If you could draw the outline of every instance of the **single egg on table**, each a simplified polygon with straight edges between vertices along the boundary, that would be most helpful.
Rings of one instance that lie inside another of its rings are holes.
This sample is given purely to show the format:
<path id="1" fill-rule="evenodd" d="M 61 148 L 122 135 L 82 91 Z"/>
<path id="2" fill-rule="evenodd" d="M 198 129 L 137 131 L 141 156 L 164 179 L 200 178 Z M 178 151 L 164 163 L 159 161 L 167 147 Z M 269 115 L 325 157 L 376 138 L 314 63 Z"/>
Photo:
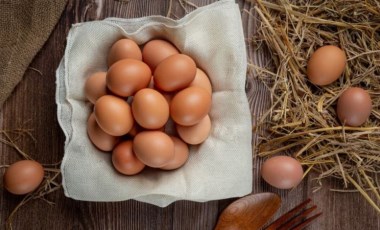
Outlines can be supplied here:
<path id="1" fill-rule="evenodd" d="M 172 139 L 168 135 L 163 132 L 159 131 L 142 131 L 136 135 L 133 141 L 133 150 L 137 157 L 146 165 L 155 168 L 159 168 L 163 167 L 171 161 L 174 157 L 174 143 Z"/>
<path id="2" fill-rule="evenodd" d="M 180 90 L 188 87 L 190 83 L 194 80 L 196 73 L 196 65 L 192 58 L 186 55 L 182 54 L 176 54 L 167 58 L 160 63 L 156 68 L 153 75 L 154 77 L 154 84 L 155 88 L 159 89 L 166 92 L 172 92 Z"/>
<path id="3" fill-rule="evenodd" d="M 106 95 L 107 93 L 106 77 L 107 73 L 105 72 L 96 72 L 88 77 L 86 80 L 84 90 L 85 88 L 85 94 L 87 99 L 93 104 L 95 104 L 96 100 L 102 96 Z"/>
<path id="4" fill-rule="evenodd" d="M 340 96 L 337 103 L 337 113 L 338 117 L 342 124 L 349 126 L 355 126 L 353 127 L 360 126 L 367 121 L 370 115 L 372 110 L 372 101 L 370 96 L 368 92 L 361 88 L 356 87 L 352 87 L 345 90 Z"/>
<path id="5" fill-rule="evenodd" d="M 127 134 L 132 128 L 134 121 L 131 109 L 128 103 L 124 100 L 115 96 L 111 95 L 105 95 L 98 99 L 95 104 L 94 109 L 95 116 L 97 123 L 103 131 L 107 133 L 112 136 L 121 136 Z"/>
<path id="6" fill-rule="evenodd" d="M 125 97 L 131 96 L 135 94 L 139 90 L 147 87 L 150 83 L 152 74 L 150 68 L 144 62 L 132 59 L 123 59 L 113 64 L 110 68 L 107 73 L 106 81 L 108 89 L 118 96 Z"/>
<path id="7" fill-rule="evenodd" d="M 179 54 L 178 50 L 174 45 L 167 41 L 163 40 L 155 39 L 157 40 L 152 40 L 148 42 L 144 45 L 142 53 L 143 59 L 144 62 L 150 67 L 153 72 L 158 64 L 159 64 L 165 59 L 175 54 Z"/>
<path id="8" fill-rule="evenodd" d="M 188 159 L 189 155 L 189 148 L 187 144 L 177 137 L 171 136 L 170 136 L 173 141 L 174 145 L 174 156 L 165 166 L 161 167 L 161 169 L 168 170 L 173 170 L 179 168 L 185 164 Z"/>
<path id="9" fill-rule="evenodd" d="M 327 45 L 321 47 L 314 52 L 311 56 L 308 62 L 307 67 L 307 75 L 310 81 L 314 84 L 319 86 L 323 86 L 331 84 L 339 78 L 343 72 L 345 68 L 347 59 L 345 54 L 343 50 L 336 46 L 331 45 Z"/>
<path id="10" fill-rule="evenodd" d="M 177 93 L 173 98 L 170 104 L 170 113 L 171 117 L 174 121 L 176 123 L 183 126 L 191 126 L 196 124 L 202 120 L 209 112 L 211 107 L 211 96 L 205 89 L 198 87 L 188 87 Z"/>
<path id="11" fill-rule="evenodd" d="M 31 160 L 21 160 L 9 166 L 6 171 L 4 175 L 4 187 L 11 193 L 18 195 L 23 195 L 33 191 L 40 185 L 43 180 L 44 174 L 44 170 L 41 164 L 35 161 Z"/>
<path id="12" fill-rule="evenodd" d="M 300 163 L 295 159 L 291 157 L 285 156 L 276 156 L 270 158 L 263 163 L 261 171 L 261 175 L 266 182 L 274 187 L 281 189 L 289 189 L 294 187 L 298 185 L 302 181 L 303 173 L 303 169 Z"/>
<path id="13" fill-rule="evenodd" d="M 112 153 L 112 161 L 113 165 L 117 171 L 125 175 L 133 175 L 137 174 L 143 170 L 145 168 L 145 164 L 142 163 L 136 156 L 133 151 L 133 144 L 131 140 L 127 140 L 120 143 L 115 147 Z"/>
<path id="14" fill-rule="evenodd" d="M 124 38 L 117 41 L 113 44 L 108 54 L 108 66 L 110 67 L 116 62 L 123 59 L 133 59 L 137 60 L 142 61 L 142 53 L 139 47 L 136 42 L 130 39 L 128 39 Z"/>
<path id="15" fill-rule="evenodd" d="M 95 114 L 93 113 L 92 112 L 88 119 L 87 124 L 87 131 L 89 138 L 94 145 L 99 149 L 106 152 L 111 151 L 112 151 L 114 147 L 117 143 L 119 139 L 118 137 L 112 136 L 102 130 L 99 126 L 96 121 Z"/>

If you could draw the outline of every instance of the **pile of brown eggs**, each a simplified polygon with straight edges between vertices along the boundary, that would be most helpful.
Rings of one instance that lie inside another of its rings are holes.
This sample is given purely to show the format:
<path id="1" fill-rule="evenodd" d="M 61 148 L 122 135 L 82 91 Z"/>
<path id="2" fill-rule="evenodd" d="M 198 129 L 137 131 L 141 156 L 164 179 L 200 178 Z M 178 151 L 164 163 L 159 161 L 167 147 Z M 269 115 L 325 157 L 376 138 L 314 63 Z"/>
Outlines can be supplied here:
<path id="1" fill-rule="evenodd" d="M 146 43 L 142 49 L 132 40 L 124 38 L 114 43 L 111 48 L 108 55 L 108 71 L 94 73 L 87 78 L 85 85 L 85 94 L 87 98 L 94 106 L 94 111 L 89 117 L 87 125 L 87 133 L 92 143 L 99 149 L 105 152 L 112 152 L 112 162 L 115 169 L 124 175 L 133 175 L 142 171 L 146 166 L 168 170 L 176 169 L 185 164 L 189 155 L 189 145 L 198 145 L 205 141 L 209 135 L 211 128 L 211 121 L 209 115 L 211 104 L 212 87 L 209 79 L 205 72 L 198 68 L 192 58 L 179 52 L 175 46 L 164 40 L 152 40 Z"/>

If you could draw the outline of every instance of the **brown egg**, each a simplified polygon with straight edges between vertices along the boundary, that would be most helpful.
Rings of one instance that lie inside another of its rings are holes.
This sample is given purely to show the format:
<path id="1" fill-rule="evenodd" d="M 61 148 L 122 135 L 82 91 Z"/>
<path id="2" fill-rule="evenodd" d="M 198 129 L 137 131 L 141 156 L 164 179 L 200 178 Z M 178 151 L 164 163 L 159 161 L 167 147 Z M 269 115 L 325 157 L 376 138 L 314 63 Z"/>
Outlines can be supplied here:
<path id="1" fill-rule="evenodd" d="M 108 65 L 109 67 L 116 62 L 123 59 L 133 59 L 137 60 L 142 61 L 142 53 L 137 43 L 130 39 L 121 39 L 119 40 L 113 44 L 108 54 Z"/>
<path id="2" fill-rule="evenodd" d="M 197 69 L 196 74 L 194 80 L 190 83 L 189 87 L 193 86 L 203 88 L 208 92 L 211 94 L 212 94 L 212 88 L 211 83 L 209 78 L 205 73 L 205 72 L 198 68 Z"/>
<path id="3" fill-rule="evenodd" d="M 369 117 L 371 113 L 372 109 L 372 101 L 370 96 L 367 91 L 357 87 L 349 88 L 342 93 L 338 100 L 337 107 L 337 113 L 338 117 L 342 124 L 349 126 L 361 126 Z"/>
<path id="4" fill-rule="evenodd" d="M 211 104 L 211 95 L 207 91 L 202 88 L 196 87 L 189 87 L 179 92 L 174 96 L 170 105 L 170 114 L 172 118 L 177 124 L 185 126 L 190 126 L 194 125 L 199 122 L 207 115 L 210 110 Z"/>
<path id="5" fill-rule="evenodd" d="M 162 167 L 167 164 L 173 159 L 174 155 L 174 144 L 171 138 L 166 134 L 162 132 L 158 131 L 145 131 L 138 133 L 135 137 L 133 141 L 133 150 L 137 157 L 146 165 L 154 168 L 158 168 Z"/>
<path id="6" fill-rule="evenodd" d="M 137 174 L 143 170 L 145 166 L 136 156 L 133 151 L 133 146 L 132 141 L 129 140 L 127 141 L 122 142 L 116 146 L 112 153 L 112 161 L 113 165 L 117 171 L 123 174 L 128 175 L 133 175 Z"/>
<path id="7" fill-rule="evenodd" d="M 92 113 L 89 118 L 87 124 L 87 131 L 89 138 L 94 145 L 99 149 L 106 152 L 111 151 L 112 151 L 119 139 L 118 137 L 112 136 L 102 130 L 97 123 L 95 118 L 95 114 L 93 113 Z"/>
<path id="8" fill-rule="evenodd" d="M 148 86 L 151 79 L 152 74 L 150 68 L 146 64 L 141 61 L 136 60 L 132 59 L 124 59 L 117 62 L 111 66 L 107 74 L 106 83 L 107 81 L 107 87 L 115 94 L 119 96 L 126 97 L 130 96 L 134 94 L 139 90 Z"/>
<path id="9" fill-rule="evenodd" d="M 152 40 L 145 44 L 143 48 L 142 55 L 143 57 L 143 61 L 149 65 L 152 70 L 153 72 L 154 70 L 158 64 L 168 57 L 175 54 L 178 54 L 179 52 L 175 46 L 168 42 L 164 40 Z"/>
<path id="10" fill-rule="evenodd" d="M 182 140 L 189 144 L 196 145 L 201 143 L 205 141 L 209 135 L 210 134 L 211 126 L 211 122 L 210 118 L 207 114 L 200 122 L 192 126 L 186 126 L 176 125 L 177 131 Z"/>
<path id="11" fill-rule="evenodd" d="M 161 62 L 156 68 L 154 72 L 154 84 L 156 88 L 167 92 L 171 92 L 175 91 L 180 90 L 188 86 L 194 80 L 196 72 L 196 65 L 194 61 L 188 56 L 183 54 L 174 54 Z"/>
<path id="12" fill-rule="evenodd" d="M 302 181 L 303 173 L 303 169 L 300 163 L 295 159 L 291 157 L 285 156 L 276 156 L 270 158 L 263 163 L 261 171 L 262 176 L 265 181 L 269 184 L 277 188 L 282 189 L 289 189 L 294 187 L 298 185 Z"/>
<path id="13" fill-rule="evenodd" d="M 101 128 L 103 130 L 110 135 L 115 136 L 121 136 L 126 134 L 130 131 L 132 127 L 134 122 L 131 109 L 128 103 L 122 99 L 115 96 L 109 95 L 105 95 L 98 99 L 95 105 L 94 110 L 95 115 L 97 123 Z"/>
<path id="14" fill-rule="evenodd" d="M 107 72 L 96 72 L 87 78 L 85 85 L 85 93 L 86 97 L 90 102 L 94 104 L 98 98 L 102 96 L 107 94 L 106 77 Z"/>
<path id="15" fill-rule="evenodd" d="M 43 180 L 44 174 L 44 170 L 41 164 L 35 161 L 29 160 L 21 160 L 9 166 L 6 171 L 4 175 L 4 186 L 9 192 L 17 195 L 21 195 L 26 194 L 35 190 L 40 185 Z"/>
<path id="16" fill-rule="evenodd" d="M 178 138 L 173 136 L 171 136 L 172 141 L 173 139 L 174 147 L 174 158 L 168 163 L 163 167 L 160 168 L 166 170 L 171 170 L 176 169 L 180 167 L 185 164 L 188 159 L 189 155 L 189 149 L 188 145 Z"/>
<path id="17" fill-rule="evenodd" d="M 133 115 L 137 123 L 144 128 L 149 129 L 157 129 L 163 127 L 167 121 L 169 117 L 169 106 L 166 100 L 163 95 L 161 95 L 158 91 L 149 88 L 145 88 L 137 92 L 134 97 L 132 104 L 132 109 Z"/>
<path id="18" fill-rule="evenodd" d="M 318 49 L 312 54 L 307 66 L 307 75 L 309 79 L 313 84 L 321 86 L 328 85 L 335 81 L 340 77 L 344 70 L 346 65 L 346 56 L 344 52 L 340 48 L 331 45 L 327 45 L 322 47 Z"/>

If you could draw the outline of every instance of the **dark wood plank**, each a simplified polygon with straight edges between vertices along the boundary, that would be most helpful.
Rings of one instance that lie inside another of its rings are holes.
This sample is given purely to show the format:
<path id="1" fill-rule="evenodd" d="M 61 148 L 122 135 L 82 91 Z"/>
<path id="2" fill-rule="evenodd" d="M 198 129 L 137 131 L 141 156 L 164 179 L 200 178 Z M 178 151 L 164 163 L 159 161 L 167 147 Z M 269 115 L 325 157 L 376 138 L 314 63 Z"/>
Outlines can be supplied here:
<path id="1" fill-rule="evenodd" d="M 38 143 L 34 144 L 32 140 L 25 138 L 18 142 L 19 146 L 37 160 L 41 162 L 51 163 L 60 161 L 63 156 L 63 149 L 64 137 L 56 119 L 55 90 L 55 71 L 63 54 L 65 46 L 65 39 L 72 23 L 93 20 L 97 20 L 112 16 L 133 18 L 151 15 L 167 15 L 169 2 L 155 1 L 132 1 L 128 2 L 100 1 L 101 10 L 97 10 L 97 5 L 92 1 L 74 1 L 69 1 L 66 9 L 57 27 L 48 41 L 30 66 L 41 71 L 44 76 L 40 76 L 36 71 L 30 70 L 25 74 L 25 78 L 5 104 L 1 113 L 3 129 L 21 127 L 24 121 L 28 120 L 27 127 L 35 129 L 33 133 Z M 197 229 L 212 228 L 217 216 L 217 202 L 204 203 L 186 202 L 179 202 L 166 208 L 161 208 L 151 205 L 135 201 L 131 201 L 112 203 L 96 203 L 76 201 L 64 197 L 63 191 L 59 191 L 47 197 L 56 203 L 53 207 L 42 201 L 33 201 L 19 211 L 15 216 L 14 229 L 21 229 L 155 229 L 173 229 L 173 226 L 183 226 L 193 230 L 192 226 L 198 226 Z M 2 225 L 11 211 L 21 199 L 2 190 L 0 216 Z M 1 162 L 10 163 L 20 159 L 14 151 L 0 144 L 2 152 Z M 181 17 L 186 13 L 179 3 L 173 1 L 171 18 Z M 195 3 L 201 6 L 210 3 L 211 1 Z"/>
<path id="2" fill-rule="evenodd" d="M 42 75 L 30 69 L 25 73 L 25 77 L 5 104 L 0 114 L 0 128 L 5 129 L 20 127 L 33 128 L 37 143 L 26 137 L 22 138 L 17 142 L 19 146 L 37 160 L 43 163 L 59 162 L 63 156 L 63 149 L 64 137 L 57 122 L 55 99 L 55 71 L 63 54 L 65 46 L 65 39 L 72 23 L 93 20 L 98 20 L 108 17 L 139 17 L 151 15 L 167 15 L 170 1 L 152 0 L 139 1 L 135 0 L 126 1 L 98 0 L 69 0 L 67 7 L 58 24 L 48 41 L 30 66 L 41 71 Z M 14 229 L 203 229 L 213 229 L 219 212 L 235 199 L 230 199 L 200 203 L 185 201 L 179 201 L 165 208 L 161 208 L 135 201 L 131 201 L 111 203 L 101 203 L 77 201 L 66 198 L 61 190 L 47 197 L 57 204 L 51 206 L 42 201 L 33 201 L 19 211 L 15 217 Z M 315 193 L 311 193 L 316 184 L 310 177 L 294 190 L 290 191 L 281 191 L 268 186 L 260 177 L 260 166 L 263 160 L 255 157 L 253 172 L 254 176 L 253 187 L 253 193 L 271 191 L 280 194 L 283 200 L 283 205 L 277 215 L 278 216 L 308 197 L 312 198 L 325 214 L 308 229 L 380 229 L 380 218 L 358 193 L 338 193 L 330 192 L 327 188 L 337 188 L 341 187 L 341 182 L 333 180 L 326 181 L 323 189 Z M 240 0 L 239 5 L 242 10 L 242 16 L 243 26 L 247 40 L 248 59 L 252 62 L 259 65 L 264 65 L 268 57 L 256 51 L 256 47 L 250 43 L 250 38 L 256 33 L 254 24 L 258 23 L 253 11 L 249 11 L 254 5 L 248 1 Z M 246 88 L 252 112 L 252 117 L 254 124 L 269 105 L 269 94 L 264 85 L 258 81 L 254 74 L 248 74 Z M 0 194 L 0 228 L 11 211 L 22 198 L 10 194 L 1 189 Z M 4 145 L 0 145 L 0 164 L 8 164 L 21 159 L 14 150 Z M 179 18 L 195 8 L 184 4 L 185 10 L 177 0 L 172 0 L 171 18 Z M 200 7 L 215 1 L 214 0 L 190 0 Z M 254 134 L 253 147 L 257 144 L 257 134 Z M 243 12 L 243 9 L 248 10 L 251 14 Z"/>

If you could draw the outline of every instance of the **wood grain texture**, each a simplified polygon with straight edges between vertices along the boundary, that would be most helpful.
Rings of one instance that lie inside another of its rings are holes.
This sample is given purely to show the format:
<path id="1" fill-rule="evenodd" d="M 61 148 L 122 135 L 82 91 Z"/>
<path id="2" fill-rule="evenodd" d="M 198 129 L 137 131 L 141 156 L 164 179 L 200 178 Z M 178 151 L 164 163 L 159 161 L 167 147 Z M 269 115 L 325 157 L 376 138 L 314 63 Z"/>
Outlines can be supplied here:
<path id="1" fill-rule="evenodd" d="M 273 193 L 260 193 L 256 194 L 252 194 L 239 199 L 233 202 L 225 208 L 219 217 L 216 225 L 215 230 L 247 229 L 259 229 L 263 227 L 271 218 L 275 214 L 279 208 L 281 204 L 281 199 L 277 194 Z"/>
<path id="2" fill-rule="evenodd" d="M 25 137 L 18 140 L 17 144 L 34 158 L 43 163 L 50 163 L 59 162 L 63 156 L 64 136 L 58 124 L 56 116 L 55 91 L 55 71 L 64 52 L 66 36 L 72 24 L 85 21 L 100 20 L 109 17 L 139 17 L 151 15 L 167 15 L 170 1 L 156 0 L 132 0 L 128 1 L 98 0 L 69 0 L 66 9 L 54 31 L 45 45 L 30 66 L 41 71 L 43 76 L 31 69 L 26 72 L 23 80 L 17 87 L 0 112 L 0 129 L 10 129 L 20 127 L 32 128 L 37 142 Z M 176 229 L 213 229 L 219 214 L 225 207 L 236 199 L 230 199 L 200 203 L 185 201 L 180 201 L 163 208 L 135 201 L 131 201 L 112 203 L 100 203 L 76 201 L 65 197 L 61 190 L 46 197 L 57 204 L 53 206 L 39 200 L 33 201 L 19 211 L 15 217 L 14 229 Z M 261 180 L 259 173 L 263 159 L 254 158 L 254 169 L 253 192 L 276 192 L 283 198 L 283 204 L 276 217 L 287 211 L 308 197 L 312 198 L 324 215 L 307 229 L 380 229 L 380 218 L 358 193 L 338 193 L 330 192 L 328 188 L 338 188 L 342 185 L 340 181 L 331 180 L 325 182 L 324 188 L 315 193 L 311 192 L 316 185 L 311 176 L 295 189 L 290 191 L 282 191 L 274 189 Z M 255 24 L 259 22 L 252 8 L 253 4 L 247 1 L 238 0 L 239 5 L 242 10 L 242 19 L 247 43 L 248 59 L 255 64 L 263 66 L 267 64 L 268 53 L 260 53 L 256 51 L 256 45 L 251 43 L 250 39 L 255 33 Z M 257 80 L 256 74 L 252 73 L 247 76 L 246 88 L 251 108 L 253 125 L 269 105 L 270 101 L 270 95 L 264 84 Z M 22 198 L 12 195 L 1 189 L 0 194 L 0 230 L 4 227 L 4 222 L 11 211 Z M 182 0 L 182 7 L 178 0 L 172 0 L 170 17 L 176 19 L 193 10 L 193 6 L 185 4 Z M 0 164 L 9 164 L 21 159 L 14 150 L 4 145 L 0 145 Z M 190 0 L 196 5 L 201 6 L 209 4 L 214 0 Z M 255 148 L 258 142 L 258 136 L 254 134 L 252 143 Z M 0 188 L 3 185 L 0 179 Z"/>

